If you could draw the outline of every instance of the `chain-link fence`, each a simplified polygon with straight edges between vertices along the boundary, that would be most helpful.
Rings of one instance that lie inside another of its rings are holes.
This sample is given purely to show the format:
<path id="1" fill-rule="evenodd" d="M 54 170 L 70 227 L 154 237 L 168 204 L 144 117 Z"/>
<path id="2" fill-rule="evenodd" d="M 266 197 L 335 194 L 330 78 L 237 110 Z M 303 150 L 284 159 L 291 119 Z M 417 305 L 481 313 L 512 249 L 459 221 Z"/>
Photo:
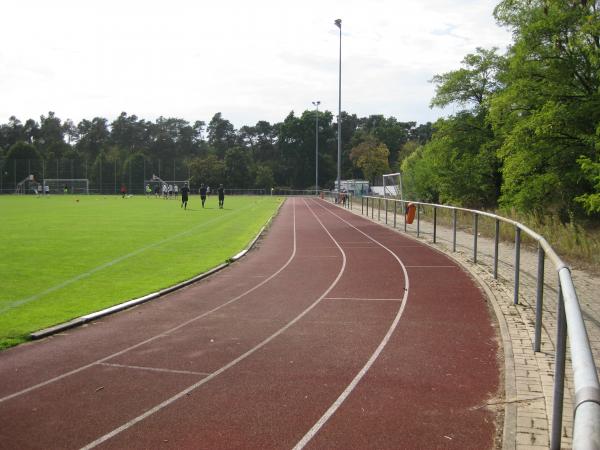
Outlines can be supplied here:
<path id="1" fill-rule="evenodd" d="M 89 193 L 100 194 L 115 194 L 120 192 L 121 186 L 125 185 L 129 193 L 140 194 L 145 192 L 145 180 L 149 180 L 154 175 L 164 180 L 189 180 L 191 175 L 189 165 L 186 160 L 151 160 L 139 158 L 123 161 L 119 160 L 90 162 L 86 160 L 66 159 L 47 160 L 31 159 L 13 159 L 0 161 L 0 193 L 6 194 L 20 192 L 26 194 L 34 194 L 33 189 L 18 189 L 18 185 L 33 175 L 35 180 L 41 184 L 44 179 L 63 180 L 85 179 L 89 180 Z"/>

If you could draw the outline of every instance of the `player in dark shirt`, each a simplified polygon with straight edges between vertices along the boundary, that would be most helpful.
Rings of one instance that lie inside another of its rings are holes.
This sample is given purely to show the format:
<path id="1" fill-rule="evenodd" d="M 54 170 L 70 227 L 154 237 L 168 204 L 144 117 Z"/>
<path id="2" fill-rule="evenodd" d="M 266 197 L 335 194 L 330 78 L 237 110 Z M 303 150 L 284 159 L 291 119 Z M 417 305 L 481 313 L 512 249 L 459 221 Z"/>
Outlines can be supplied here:
<path id="1" fill-rule="evenodd" d="M 187 183 L 185 183 L 183 187 L 181 189 L 181 196 L 182 202 L 181 207 L 184 207 L 184 209 L 187 209 L 188 195 L 190 190 Z"/>
<path id="2" fill-rule="evenodd" d="M 203 209 L 205 204 L 207 192 L 206 186 L 203 184 L 201 184 L 200 191 L 201 200 L 202 204 L 202 207 Z"/>
<path id="3" fill-rule="evenodd" d="M 222 209 L 223 209 L 224 201 L 224 189 L 222 184 L 220 184 L 218 190 L 219 208 Z"/>

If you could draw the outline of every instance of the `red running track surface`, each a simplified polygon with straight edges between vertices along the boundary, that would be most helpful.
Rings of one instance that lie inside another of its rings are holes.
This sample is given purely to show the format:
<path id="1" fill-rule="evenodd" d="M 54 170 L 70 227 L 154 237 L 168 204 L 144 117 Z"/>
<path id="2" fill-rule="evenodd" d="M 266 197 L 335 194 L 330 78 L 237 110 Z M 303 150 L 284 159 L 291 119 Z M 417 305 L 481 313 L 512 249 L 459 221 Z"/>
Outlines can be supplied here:
<path id="1" fill-rule="evenodd" d="M 318 199 L 288 199 L 265 236 L 245 258 L 211 277 L 166 296 L 74 330 L 0 353 L 0 449 L 128 448 L 261 449 L 282 448 L 365 449 L 434 448 L 494 448 L 498 416 L 484 405 L 501 394 L 498 335 L 482 292 L 461 268 L 444 255 L 401 235 Z"/>

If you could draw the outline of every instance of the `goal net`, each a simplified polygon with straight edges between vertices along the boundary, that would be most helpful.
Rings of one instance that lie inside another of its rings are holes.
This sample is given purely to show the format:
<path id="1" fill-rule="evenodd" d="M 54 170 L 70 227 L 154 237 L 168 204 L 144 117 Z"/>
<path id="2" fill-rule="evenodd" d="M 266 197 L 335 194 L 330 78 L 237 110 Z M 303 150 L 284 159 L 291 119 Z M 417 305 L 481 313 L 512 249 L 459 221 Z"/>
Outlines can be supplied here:
<path id="1" fill-rule="evenodd" d="M 44 179 L 43 181 L 44 193 L 49 194 L 89 194 L 89 179 Z"/>
<path id="2" fill-rule="evenodd" d="M 383 194 L 384 198 L 387 198 L 399 200 L 403 200 L 402 180 L 402 176 L 400 172 L 389 174 L 383 174 Z M 405 204 L 401 203 L 402 210 L 404 210 L 404 205 Z"/>

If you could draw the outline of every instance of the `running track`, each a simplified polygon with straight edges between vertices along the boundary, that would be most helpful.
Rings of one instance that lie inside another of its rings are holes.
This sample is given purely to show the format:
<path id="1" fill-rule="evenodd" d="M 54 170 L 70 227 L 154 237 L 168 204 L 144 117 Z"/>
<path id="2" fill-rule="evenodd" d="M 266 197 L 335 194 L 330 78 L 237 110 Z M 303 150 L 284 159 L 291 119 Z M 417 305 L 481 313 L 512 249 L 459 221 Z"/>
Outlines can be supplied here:
<path id="1" fill-rule="evenodd" d="M 484 405 L 496 398 L 501 390 L 498 337 L 482 293 L 466 273 L 445 256 L 417 242 L 321 200 L 294 198 L 286 201 L 267 234 L 245 258 L 213 276 L 154 301 L 56 336 L 0 353 L 0 449 L 59 448 L 183 448 L 206 449 L 257 448 L 389 449 L 406 448 L 494 448 L 497 416 Z"/>

